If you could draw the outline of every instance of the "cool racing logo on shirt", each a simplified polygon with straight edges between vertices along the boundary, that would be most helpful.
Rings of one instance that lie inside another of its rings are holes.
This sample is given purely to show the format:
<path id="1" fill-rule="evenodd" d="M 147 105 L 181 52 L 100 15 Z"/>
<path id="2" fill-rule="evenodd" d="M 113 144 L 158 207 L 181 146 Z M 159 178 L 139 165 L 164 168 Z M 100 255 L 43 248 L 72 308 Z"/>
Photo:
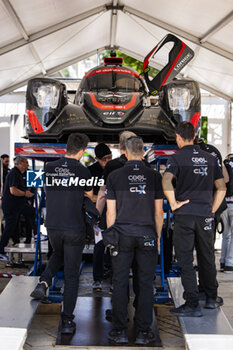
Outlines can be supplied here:
<path id="1" fill-rule="evenodd" d="M 75 176 L 75 174 L 70 172 L 70 169 L 65 167 L 56 167 L 54 170 L 58 176 Z"/>
<path id="2" fill-rule="evenodd" d="M 202 165 L 203 164 L 207 163 L 207 160 L 203 157 L 192 157 L 192 163 L 193 161 L 196 165 L 197 163 Z"/>
<path id="3" fill-rule="evenodd" d="M 131 182 L 131 183 L 134 182 L 140 183 L 145 181 L 146 179 L 147 178 L 143 175 L 129 175 L 128 178 Z"/>
<path id="4" fill-rule="evenodd" d="M 131 193 L 137 193 L 141 195 L 142 194 L 146 194 L 145 187 L 146 189 L 146 177 L 143 175 L 139 175 L 139 174 L 137 175 L 129 175 L 128 178 L 130 187 L 129 189 Z"/>

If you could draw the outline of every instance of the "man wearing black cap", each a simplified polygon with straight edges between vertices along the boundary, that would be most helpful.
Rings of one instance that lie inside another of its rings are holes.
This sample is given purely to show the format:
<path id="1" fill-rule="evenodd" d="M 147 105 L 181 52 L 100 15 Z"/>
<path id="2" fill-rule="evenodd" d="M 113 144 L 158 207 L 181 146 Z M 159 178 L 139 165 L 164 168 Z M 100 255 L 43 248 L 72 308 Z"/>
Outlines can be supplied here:
<path id="1" fill-rule="evenodd" d="M 104 169 L 107 163 L 112 159 L 112 155 L 111 151 L 107 145 L 103 143 L 99 143 L 95 148 L 96 162 L 88 168 L 90 170 L 92 177 L 98 177 L 98 179 L 102 178 Z M 93 291 L 101 291 L 102 289 L 101 283 L 103 279 L 103 261 L 104 249 L 103 240 L 101 240 L 94 246 L 93 263 Z M 105 229 L 106 225 L 105 213 L 103 213 L 100 225 L 100 228 Z M 94 186 L 93 190 L 94 192 L 94 202 L 96 202 L 97 197 L 99 189 L 99 186 Z"/>

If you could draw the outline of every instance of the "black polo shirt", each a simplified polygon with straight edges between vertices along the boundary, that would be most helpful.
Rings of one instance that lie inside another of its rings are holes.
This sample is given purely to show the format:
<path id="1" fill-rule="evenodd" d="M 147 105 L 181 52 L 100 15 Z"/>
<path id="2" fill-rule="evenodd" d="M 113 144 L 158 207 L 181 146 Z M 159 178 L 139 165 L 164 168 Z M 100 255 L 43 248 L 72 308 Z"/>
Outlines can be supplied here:
<path id="1" fill-rule="evenodd" d="M 157 172 L 148 167 L 141 161 L 127 161 L 123 167 L 110 173 L 107 180 L 106 189 L 106 198 L 109 199 L 116 200 L 117 210 L 116 224 L 124 234 L 136 236 L 156 236 L 155 219 L 155 199 L 162 199 L 163 195 L 161 181 L 161 175 Z"/>
<path id="2" fill-rule="evenodd" d="M 122 154 L 121 156 L 112 160 L 107 163 L 104 169 L 103 173 L 103 177 L 105 184 L 106 184 L 108 176 L 111 172 L 124 166 L 127 161 L 128 161 L 125 155 L 126 154 Z M 142 161 L 144 165 L 145 165 L 150 168 L 151 168 L 150 164 L 146 161 L 148 160 L 143 159 Z"/>
<path id="3" fill-rule="evenodd" d="M 15 187 L 22 191 L 26 191 L 26 185 L 25 180 L 23 177 L 23 175 L 17 167 L 12 168 L 6 177 L 3 194 L 2 205 L 2 207 L 5 212 L 8 211 L 17 211 L 21 210 L 24 206 L 26 202 L 26 200 L 24 196 L 16 196 L 11 194 L 10 191 L 10 187 Z"/>
<path id="4" fill-rule="evenodd" d="M 104 169 L 103 174 L 103 178 L 106 185 L 107 179 L 108 177 L 111 172 L 124 166 L 124 165 L 127 161 L 127 159 L 125 155 L 123 153 L 121 156 L 112 160 L 107 163 Z"/>
<path id="5" fill-rule="evenodd" d="M 90 172 L 93 177 L 97 177 L 98 179 L 102 179 L 103 174 L 103 170 L 104 170 L 100 165 L 98 161 L 96 162 L 90 166 L 88 168 Z M 99 190 L 99 186 L 97 185 L 93 187 L 94 196 L 95 195 L 97 195 Z"/>
<path id="6" fill-rule="evenodd" d="M 176 200 L 181 201 L 187 200 L 191 201 L 175 211 L 174 214 L 194 215 L 201 216 L 212 216 L 213 191 L 214 185 L 214 181 L 223 177 L 221 169 L 221 163 L 213 156 L 205 151 L 201 150 L 198 145 L 189 145 L 181 148 L 179 152 L 169 157 L 166 167 L 166 172 L 172 173 L 176 178 Z"/>
<path id="7" fill-rule="evenodd" d="M 2 166 L 0 162 L 0 175 L 2 171 L 3 175 L 2 173 L 3 177 L 3 179 L 0 178 L 1 183 L 3 180 L 3 185 L 4 185 L 6 178 L 6 177 L 10 171 L 10 170 L 7 166 L 3 165 L 3 169 L 1 171 L 1 166 Z"/>
<path id="8" fill-rule="evenodd" d="M 78 160 L 71 158 L 67 158 L 65 157 L 53 162 L 47 163 L 45 170 L 46 201 L 46 207 L 47 211 L 46 216 L 46 227 L 52 229 L 58 229 L 73 230 L 85 232 L 85 227 L 83 211 L 84 192 L 92 190 L 91 181 L 91 175 L 88 169 L 83 166 Z"/>

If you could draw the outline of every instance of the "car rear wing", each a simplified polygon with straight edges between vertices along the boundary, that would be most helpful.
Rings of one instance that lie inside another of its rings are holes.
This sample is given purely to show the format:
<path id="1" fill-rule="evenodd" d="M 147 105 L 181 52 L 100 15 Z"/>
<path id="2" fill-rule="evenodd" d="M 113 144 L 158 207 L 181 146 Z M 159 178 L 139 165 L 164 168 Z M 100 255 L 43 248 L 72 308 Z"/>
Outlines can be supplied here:
<path id="1" fill-rule="evenodd" d="M 143 72 L 149 91 L 151 95 L 157 95 L 162 87 L 165 83 L 170 81 L 183 69 L 194 56 L 194 51 L 178 38 L 171 34 L 169 34 L 163 38 L 148 54 L 145 58 L 143 64 Z M 174 44 L 172 48 L 169 53 L 169 61 L 155 77 L 150 81 L 149 74 L 150 69 L 149 66 L 149 62 L 151 58 L 155 56 L 158 51 L 169 42 L 173 42 Z"/>

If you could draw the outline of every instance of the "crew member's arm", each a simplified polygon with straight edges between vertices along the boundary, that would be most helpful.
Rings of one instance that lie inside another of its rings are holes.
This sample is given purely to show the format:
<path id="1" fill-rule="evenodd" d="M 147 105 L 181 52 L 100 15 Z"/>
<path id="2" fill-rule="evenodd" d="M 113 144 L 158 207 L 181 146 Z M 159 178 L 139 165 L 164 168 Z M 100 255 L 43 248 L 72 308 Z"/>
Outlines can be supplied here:
<path id="1" fill-rule="evenodd" d="M 163 199 L 156 199 L 155 202 L 155 217 L 156 231 L 158 235 L 158 248 L 160 245 L 161 232 L 162 230 L 164 217 L 162 216 L 164 215 L 163 210 Z"/>
<path id="2" fill-rule="evenodd" d="M 34 195 L 31 191 L 27 190 L 25 191 L 21 190 L 14 186 L 11 186 L 10 189 L 10 193 L 15 196 L 20 197 L 24 197 L 24 196 L 28 198 L 30 198 L 34 196 Z"/>
<path id="3" fill-rule="evenodd" d="M 89 198 L 92 202 L 93 200 L 94 195 L 92 186 L 90 186 L 86 184 L 85 188 L 84 189 L 84 196 Z M 84 170 L 87 172 L 86 176 L 86 180 L 87 182 L 90 178 L 91 180 L 91 173 L 89 169 L 87 168 Z"/>
<path id="4" fill-rule="evenodd" d="M 10 193 L 15 196 L 19 196 L 20 198 L 20 196 L 24 197 L 25 195 L 25 191 L 23 191 L 14 186 L 10 187 Z"/>
<path id="5" fill-rule="evenodd" d="M 215 180 L 214 184 L 216 188 L 216 190 L 214 194 L 214 197 L 212 207 L 212 213 L 214 214 L 217 210 L 221 204 L 225 196 L 226 192 L 226 187 L 225 183 L 224 178 L 220 178 L 220 179 Z"/>
<path id="6" fill-rule="evenodd" d="M 107 227 L 109 227 L 113 225 L 115 223 L 117 214 L 117 207 L 116 202 L 117 198 L 116 196 L 116 192 L 114 188 L 114 178 L 113 180 L 112 175 L 111 173 L 108 177 L 106 185 L 106 189 L 105 194 L 106 192 L 107 208 L 106 219 L 107 223 Z"/>
<path id="7" fill-rule="evenodd" d="M 93 195 L 93 190 L 89 190 L 91 191 L 86 191 L 84 192 L 84 196 L 88 197 L 90 199 L 93 201 L 94 193 Z"/>
<path id="8" fill-rule="evenodd" d="M 100 187 L 97 198 L 96 203 L 96 207 L 100 214 L 101 216 L 103 212 L 103 211 L 106 201 L 105 193 L 106 187 L 106 185 L 104 185 Z"/>
<path id="9" fill-rule="evenodd" d="M 107 212 L 106 216 L 107 226 L 108 227 L 112 226 L 115 222 L 116 218 L 116 200 L 112 200 L 108 199 L 107 202 Z"/>
<path id="10" fill-rule="evenodd" d="M 229 181 L 229 176 L 228 172 L 224 163 L 222 163 L 222 172 L 224 179 L 225 183 L 228 183 Z"/>
<path id="11" fill-rule="evenodd" d="M 189 203 L 189 200 L 181 201 L 177 201 L 175 197 L 175 193 L 174 188 L 172 182 L 172 178 L 173 180 L 174 176 L 173 174 L 169 172 L 165 172 L 163 176 L 162 183 L 164 193 L 169 202 L 172 212 L 178 209 L 185 204 Z"/>
<path id="12" fill-rule="evenodd" d="M 97 195 L 93 194 L 92 201 L 94 203 L 98 202 L 97 201 Z"/>

